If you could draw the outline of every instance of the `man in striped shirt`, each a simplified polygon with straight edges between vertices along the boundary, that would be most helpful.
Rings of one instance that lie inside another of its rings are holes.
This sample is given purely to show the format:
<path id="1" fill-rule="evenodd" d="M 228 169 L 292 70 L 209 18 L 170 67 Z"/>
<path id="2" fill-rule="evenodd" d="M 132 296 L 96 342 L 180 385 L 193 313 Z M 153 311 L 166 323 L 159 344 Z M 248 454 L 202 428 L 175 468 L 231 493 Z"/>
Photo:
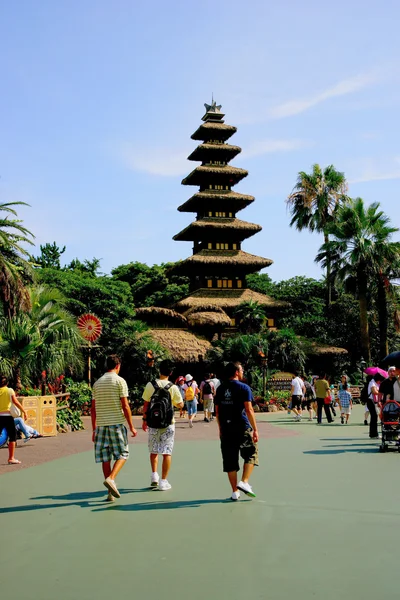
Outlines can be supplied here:
<path id="1" fill-rule="evenodd" d="M 95 445 L 95 461 L 102 464 L 103 473 L 105 478 L 104 485 L 109 490 L 107 501 L 113 501 L 115 497 L 119 499 L 120 495 L 115 482 L 115 478 L 124 465 L 129 456 L 129 450 L 125 419 L 134 438 L 137 434 L 132 421 L 132 416 L 128 400 L 128 388 L 125 380 L 119 376 L 121 361 L 117 355 L 109 355 L 106 360 L 107 372 L 97 380 L 93 387 L 91 415 L 93 434 L 92 438 Z M 115 462 L 112 468 L 111 464 L 113 458 Z"/>

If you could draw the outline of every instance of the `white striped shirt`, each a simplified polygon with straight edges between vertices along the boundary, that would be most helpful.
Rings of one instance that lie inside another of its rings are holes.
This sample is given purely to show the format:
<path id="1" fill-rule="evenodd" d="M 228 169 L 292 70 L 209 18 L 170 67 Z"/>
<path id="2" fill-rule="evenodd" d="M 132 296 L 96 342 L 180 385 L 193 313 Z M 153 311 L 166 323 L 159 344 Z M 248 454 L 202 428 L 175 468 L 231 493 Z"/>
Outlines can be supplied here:
<path id="1" fill-rule="evenodd" d="M 122 424 L 126 421 L 121 404 L 121 398 L 128 398 L 128 388 L 125 380 L 119 376 L 114 372 L 107 372 L 97 380 L 93 387 L 93 399 L 95 400 L 96 422 L 96 426 L 106 426 Z"/>

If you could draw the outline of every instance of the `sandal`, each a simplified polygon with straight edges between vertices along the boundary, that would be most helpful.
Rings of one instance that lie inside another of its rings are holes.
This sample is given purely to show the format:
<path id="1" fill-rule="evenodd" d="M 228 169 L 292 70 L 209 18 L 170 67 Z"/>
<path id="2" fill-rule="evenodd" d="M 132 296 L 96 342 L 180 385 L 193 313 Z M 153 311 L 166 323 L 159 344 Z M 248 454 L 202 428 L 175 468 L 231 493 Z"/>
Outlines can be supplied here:
<path id="1" fill-rule="evenodd" d="M 11 465 L 21 464 L 21 461 L 18 460 L 14 458 L 15 459 L 9 460 L 8 459 L 8 464 Z"/>

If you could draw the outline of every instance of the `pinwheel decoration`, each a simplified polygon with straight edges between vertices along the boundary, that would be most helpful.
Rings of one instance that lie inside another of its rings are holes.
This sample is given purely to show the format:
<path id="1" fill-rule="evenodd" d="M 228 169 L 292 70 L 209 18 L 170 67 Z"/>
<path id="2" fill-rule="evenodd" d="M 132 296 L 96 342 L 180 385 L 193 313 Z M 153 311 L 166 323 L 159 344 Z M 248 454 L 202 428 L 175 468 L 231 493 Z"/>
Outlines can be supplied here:
<path id="1" fill-rule="evenodd" d="M 101 322 L 99 318 L 92 314 L 84 314 L 78 318 L 77 323 L 78 328 L 83 338 L 91 343 L 95 341 L 100 337 L 102 330 L 102 326 Z"/>

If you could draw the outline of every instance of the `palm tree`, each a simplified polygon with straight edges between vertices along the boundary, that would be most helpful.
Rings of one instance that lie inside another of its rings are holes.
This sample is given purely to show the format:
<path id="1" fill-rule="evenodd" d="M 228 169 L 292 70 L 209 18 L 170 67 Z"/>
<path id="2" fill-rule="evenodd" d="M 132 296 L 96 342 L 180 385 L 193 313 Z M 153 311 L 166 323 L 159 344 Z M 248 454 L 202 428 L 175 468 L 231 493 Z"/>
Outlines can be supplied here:
<path id="1" fill-rule="evenodd" d="M 337 171 L 332 164 L 323 170 L 318 164 L 313 164 L 311 175 L 303 171 L 299 171 L 297 182 L 292 192 L 286 200 L 291 214 L 290 226 L 295 226 L 300 231 L 307 229 L 323 234 L 325 243 L 329 242 L 329 235 L 327 229 L 328 225 L 333 221 L 335 213 L 339 205 L 347 200 L 347 184 L 344 173 Z M 331 302 L 331 273 L 329 257 L 326 263 L 327 299 L 328 307 Z"/>
<path id="2" fill-rule="evenodd" d="M 388 257 L 382 256 L 382 261 L 376 277 L 376 303 L 378 316 L 379 332 L 379 355 L 380 361 L 389 354 L 388 331 L 389 319 L 390 319 L 388 303 L 391 299 L 394 305 L 393 322 L 398 329 L 399 313 L 397 308 L 398 304 L 398 297 L 396 287 L 390 281 L 400 277 L 400 252 L 395 250 L 398 245 L 391 243 L 389 247 Z"/>
<path id="3" fill-rule="evenodd" d="M 400 249 L 400 243 L 390 241 L 391 235 L 399 230 L 390 226 L 390 220 L 379 208 L 379 203 L 374 203 L 366 208 L 361 198 L 356 198 L 339 207 L 334 220 L 328 227 L 327 232 L 334 238 L 322 245 L 315 260 L 326 267 L 328 256 L 332 266 L 332 277 L 335 282 L 354 294 L 358 297 L 360 316 L 361 344 L 363 355 L 370 363 L 371 357 L 368 316 L 368 296 L 373 284 L 378 281 L 384 268 L 398 260 Z"/>
<path id="4" fill-rule="evenodd" d="M 9 215 L 18 216 L 13 206 L 26 204 L 22 202 L 0 203 L 0 301 L 3 305 L 5 313 L 11 316 L 16 314 L 17 309 L 26 310 L 29 306 L 29 294 L 24 284 L 31 279 L 31 267 L 28 253 L 21 245 L 21 243 L 33 244 L 32 240 L 33 234 L 21 225 L 21 221 L 17 219 L 10 219 Z M 1 216 L 1 211 L 6 214 L 5 218 Z"/>
<path id="5" fill-rule="evenodd" d="M 51 376 L 58 376 L 68 367 L 80 372 L 82 366 L 81 349 L 83 342 L 76 325 L 75 319 L 65 309 L 66 299 L 56 290 L 39 286 L 30 288 L 30 310 L 10 318 L 3 317 L 0 321 L 0 355 L 2 359 L 0 366 L 5 367 L 9 374 L 11 370 L 16 389 L 20 389 L 23 384 L 30 384 L 35 381 L 44 370 Z"/>
<path id="6" fill-rule="evenodd" d="M 238 320 L 238 324 L 240 331 L 246 334 L 251 334 L 260 332 L 265 321 L 266 317 L 263 307 L 256 301 L 250 300 L 251 301 L 242 302 L 236 309 L 234 314 Z"/>

